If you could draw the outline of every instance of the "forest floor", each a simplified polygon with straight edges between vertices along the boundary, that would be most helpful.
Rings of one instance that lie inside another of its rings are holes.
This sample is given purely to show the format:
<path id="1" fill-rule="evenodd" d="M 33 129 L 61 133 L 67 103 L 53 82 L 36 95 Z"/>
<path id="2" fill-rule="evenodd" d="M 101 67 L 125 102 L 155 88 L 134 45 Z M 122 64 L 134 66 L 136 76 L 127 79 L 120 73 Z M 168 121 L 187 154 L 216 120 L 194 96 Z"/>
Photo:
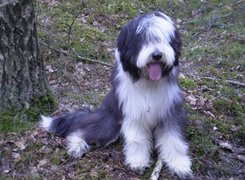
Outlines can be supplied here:
<path id="1" fill-rule="evenodd" d="M 194 179 L 245 179 L 245 75 L 245 1 L 206 1 L 194 0 L 187 3 L 183 1 L 131 1 L 119 0 L 111 1 L 107 0 L 73 1 L 37 0 L 36 11 L 40 44 L 50 85 L 58 99 L 59 106 L 54 115 L 72 111 L 83 105 L 98 106 L 110 88 L 109 80 L 114 57 L 115 40 L 121 28 L 127 21 L 141 13 L 161 8 L 170 16 L 175 19 L 183 40 L 183 46 L 181 60 L 181 72 L 180 81 L 186 102 L 190 123 L 186 131 L 186 136 L 190 144 L 190 154 L 193 160 Z M 141 179 L 149 179 L 152 172 L 153 166 L 140 176 L 129 170 L 123 163 L 122 140 L 119 140 L 111 146 L 102 148 L 94 148 L 80 159 L 71 159 L 67 153 L 64 139 L 57 137 L 38 128 L 38 121 L 30 128 L 19 129 L 16 126 L 16 132 L 0 132 L 0 179 L 130 179 L 134 180 Z M 169 173 L 168 168 L 163 168 L 159 179 L 178 179 Z M 100 62 L 90 62 L 95 60 Z"/>

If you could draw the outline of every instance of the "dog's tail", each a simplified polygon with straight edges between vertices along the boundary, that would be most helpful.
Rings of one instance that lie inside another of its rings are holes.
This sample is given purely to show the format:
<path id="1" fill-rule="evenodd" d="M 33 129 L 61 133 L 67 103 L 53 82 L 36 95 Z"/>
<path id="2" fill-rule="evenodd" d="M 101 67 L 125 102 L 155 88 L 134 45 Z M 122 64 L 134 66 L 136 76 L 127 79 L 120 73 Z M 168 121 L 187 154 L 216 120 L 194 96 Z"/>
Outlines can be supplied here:
<path id="1" fill-rule="evenodd" d="M 67 137 L 73 131 L 75 131 L 77 122 L 78 121 L 91 113 L 91 110 L 88 108 L 82 108 L 72 113 L 67 113 L 60 116 L 54 117 L 49 117 L 41 115 L 41 118 L 40 127 L 47 131 L 54 133 L 56 135 L 63 137 Z"/>
<path id="2" fill-rule="evenodd" d="M 79 157 L 89 149 L 90 145 L 95 144 L 98 146 L 102 145 L 105 146 L 117 140 L 120 134 L 120 130 L 121 126 L 120 119 L 121 119 L 120 114 L 115 111 L 115 106 L 113 109 L 113 103 L 109 106 L 104 105 L 93 111 L 88 108 L 82 108 L 72 113 L 65 114 L 61 116 L 52 118 L 53 117 L 49 117 L 41 116 L 40 126 L 44 129 L 48 131 L 52 132 L 56 135 L 61 136 L 66 138 L 67 142 L 68 149 L 68 153 L 74 157 Z"/>

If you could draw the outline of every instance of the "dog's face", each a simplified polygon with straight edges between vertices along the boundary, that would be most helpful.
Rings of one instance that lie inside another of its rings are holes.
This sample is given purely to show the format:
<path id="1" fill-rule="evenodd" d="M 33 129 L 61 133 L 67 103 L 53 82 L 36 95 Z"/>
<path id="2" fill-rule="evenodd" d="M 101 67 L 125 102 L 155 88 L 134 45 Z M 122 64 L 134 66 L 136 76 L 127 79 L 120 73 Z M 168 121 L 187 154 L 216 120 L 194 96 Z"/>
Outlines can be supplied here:
<path id="1" fill-rule="evenodd" d="M 117 49 L 116 53 L 122 64 L 123 70 L 131 75 L 134 80 L 137 80 L 142 77 L 147 79 L 151 81 L 158 81 L 164 76 L 168 75 L 174 66 L 178 66 L 178 59 L 180 55 L 181 41 L 178 33 L 171 19 L 163 13 L 157 11 L 150 14 L 140 16 L 134 19 L 125 25 L 122 30 L 117 40 Z"/>

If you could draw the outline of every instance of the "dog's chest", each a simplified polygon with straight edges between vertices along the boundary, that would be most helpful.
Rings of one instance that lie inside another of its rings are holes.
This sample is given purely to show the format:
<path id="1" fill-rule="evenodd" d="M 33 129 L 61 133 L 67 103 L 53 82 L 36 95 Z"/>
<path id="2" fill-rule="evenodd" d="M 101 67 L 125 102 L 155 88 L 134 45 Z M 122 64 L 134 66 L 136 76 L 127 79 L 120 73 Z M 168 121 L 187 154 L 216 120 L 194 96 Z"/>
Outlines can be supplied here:
<path id="1" fill-rule="evenodd" d="M 125 118 L 130 120 L 147 122 L 154 125 L 157 120 L 163 119 L 164 115 L 168 112 L 169 108 L 173 102 L 174 98 L 174 94 L 176 93 L 176 89 L 174 88 L 168 83 L 163 79 L 158 82 L 147 82 L 141 81 L 133 83 L 130 81 L 121 81 L 118 88 L 118 95 L 119 101 L 122 106 L 122 110 Z"/>

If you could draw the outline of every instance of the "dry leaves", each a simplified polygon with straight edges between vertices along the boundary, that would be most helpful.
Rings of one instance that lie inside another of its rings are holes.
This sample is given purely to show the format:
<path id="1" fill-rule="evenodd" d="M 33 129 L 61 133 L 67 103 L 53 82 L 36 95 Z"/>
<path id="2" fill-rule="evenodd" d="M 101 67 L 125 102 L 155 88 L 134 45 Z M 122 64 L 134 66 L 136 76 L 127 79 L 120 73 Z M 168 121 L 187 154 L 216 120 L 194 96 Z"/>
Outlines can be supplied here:
<path id="1" fill-rule="evenodd" d="M 222 148 L 228 150 L 233 151 L 233 147 L 229 142 L 225 141 L 226 142 L 222 141 L 218 141 L 218 145 Z"/>
<path id="2" fill-rule="evenodd" d="M 187 91 L 185 98 L 187 102 L 192 106 L 190 107 L 194 110 L 202 110 L 207 116 L 211 116 L 211 117 L 215 118 L 213 105 L 213 101 L 206 98 L 201 95 L 198 94 L 191 91 Z"/>
<path id="3" fill-rule="evenodd" d="M 12 154 L 12 158 L 13 158 L 15 162 L 18 162 L 22 160 L 20 153 L 13 152 Z"/>
<path id="4" fill-rule="evenodd" d="M 245 162 L 245 155 L 237 155 L 237 157 L 240 161 Z"/>
<path id="5" fill-rule="evenodd" d="M 23 151 L 22 150 L 26 149 L 25 140 L 20 140 L 22 141 L 14 142 L 14 143 L 19 149 L 19 150 Z"/>
<path id="6" fill-rule="evenodd" d="M 44 160 L 40 160 L 37 166 L 37 168 L 39 168 L 49 163 L 49 160 L 47 159 L 42 159 Z"/>

